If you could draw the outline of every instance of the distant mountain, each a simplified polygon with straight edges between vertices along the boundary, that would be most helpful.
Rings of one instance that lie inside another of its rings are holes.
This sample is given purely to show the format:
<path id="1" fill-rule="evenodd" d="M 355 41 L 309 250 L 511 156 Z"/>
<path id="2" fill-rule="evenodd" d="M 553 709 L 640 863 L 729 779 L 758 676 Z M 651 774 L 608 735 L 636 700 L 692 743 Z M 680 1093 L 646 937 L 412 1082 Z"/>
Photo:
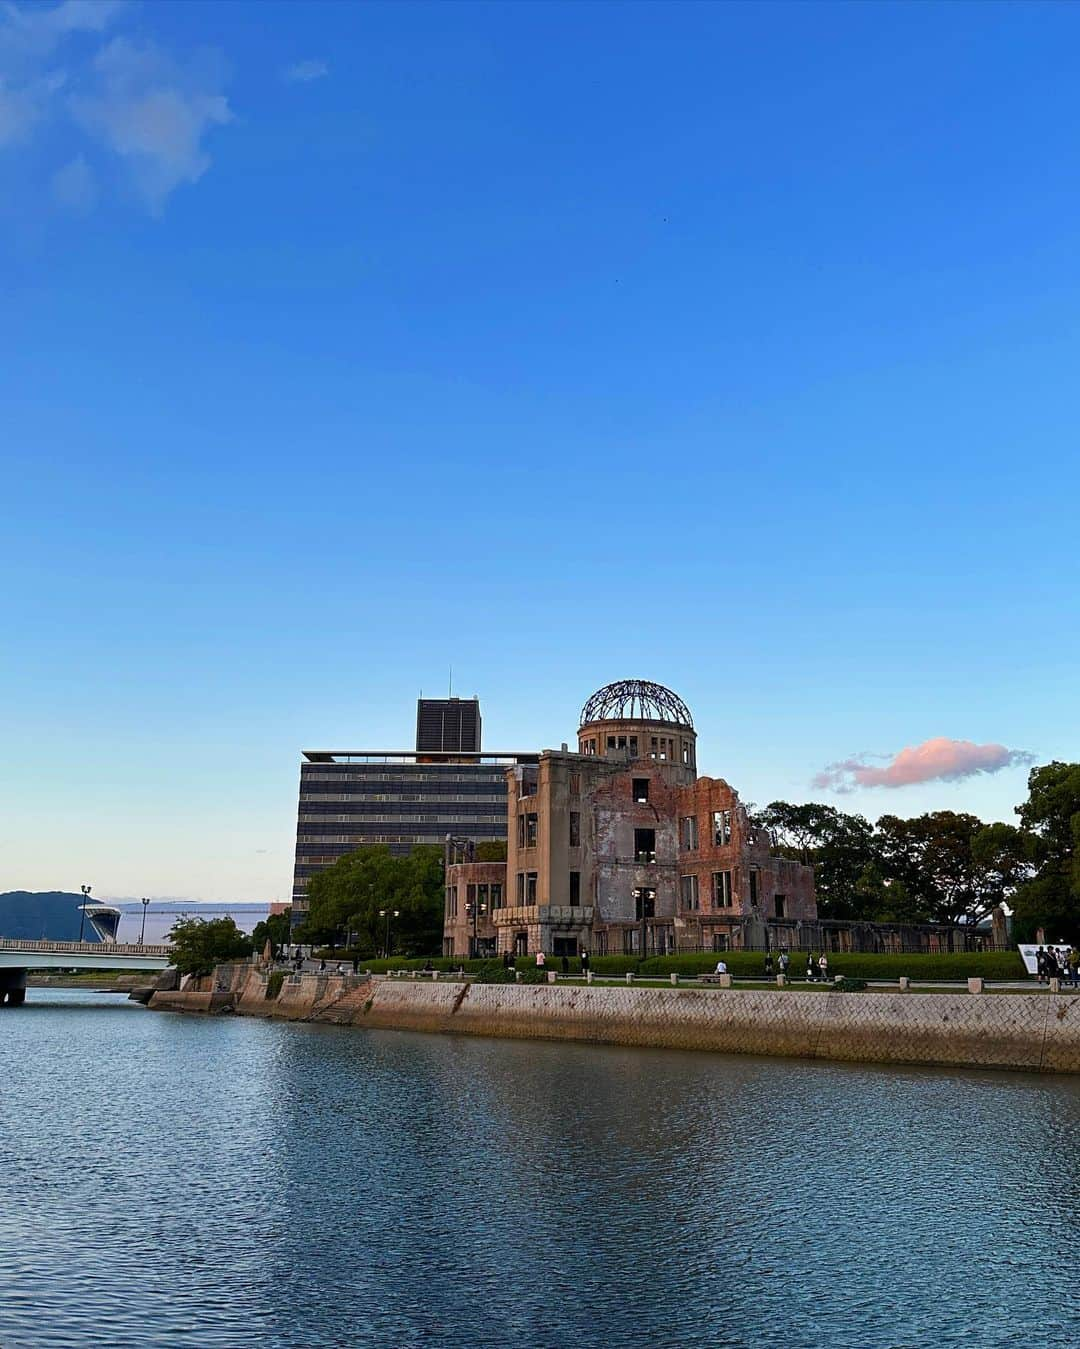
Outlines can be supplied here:
<path id="1" fill-rule="evenodd" d="M 0 937 L 27 940 L 75 941 L 79 939 L 81 914 L 79 908 L 83 901 L 82 895 L 63 892 L 38 892 L 14 891 L 0 894 Z M 98 935 L 87 921 L 83 934 L 84 941 L 99 941 Z"/>

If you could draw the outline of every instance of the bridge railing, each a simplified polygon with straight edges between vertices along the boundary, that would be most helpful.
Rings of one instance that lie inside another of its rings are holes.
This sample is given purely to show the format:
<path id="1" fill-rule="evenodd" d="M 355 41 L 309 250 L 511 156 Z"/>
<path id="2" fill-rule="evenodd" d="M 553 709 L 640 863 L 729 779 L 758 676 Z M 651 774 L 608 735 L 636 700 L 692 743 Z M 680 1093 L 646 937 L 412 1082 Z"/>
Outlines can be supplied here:
<path id="1" fill-rule="evenodd" d="M 70 941 L 26 940 L 0 938 L 0 951 L 21 951 L 57 954 L 135 955 L 167 957 L 173 949 L 168 945 L 135 944 L 124 944 L 108 942 L 98 942 L 94 943 Z"/>

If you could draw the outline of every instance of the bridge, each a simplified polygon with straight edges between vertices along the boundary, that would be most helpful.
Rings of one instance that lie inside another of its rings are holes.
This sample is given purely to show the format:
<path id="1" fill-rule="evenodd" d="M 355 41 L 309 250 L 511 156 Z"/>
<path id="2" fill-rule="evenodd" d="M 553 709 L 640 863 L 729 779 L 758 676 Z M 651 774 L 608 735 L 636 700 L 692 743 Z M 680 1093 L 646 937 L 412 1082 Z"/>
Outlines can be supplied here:
<path id="1" fill-rule="evenodd" d="M 0 939 L 0 1004 L 21 1005 L 25 999 L 26 975 L 30 969 L 57 968 L 68 970 L 116 970 L 159 971 L 168 967 L 170 947 L 164 945 L 122 944 L 111 942 L 94 942 Z"/>

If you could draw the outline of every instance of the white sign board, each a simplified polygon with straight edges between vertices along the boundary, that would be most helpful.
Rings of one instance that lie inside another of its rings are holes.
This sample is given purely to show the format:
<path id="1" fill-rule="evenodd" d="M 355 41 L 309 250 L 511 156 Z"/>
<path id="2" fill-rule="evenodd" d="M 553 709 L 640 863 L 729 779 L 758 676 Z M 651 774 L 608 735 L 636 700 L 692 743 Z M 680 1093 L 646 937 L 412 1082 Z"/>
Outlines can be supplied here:
<path id="1" fill-rule="evenodd" d="M 1038 973 L 1037 960 L 1038 944 L 1020 944 L 1018 948 L 1028 973 L 1034 975 Z M 1068 954 L 1070 950 L 1069 944 L 1052 944 L 1048 943 L 1042 949 L 1047 950 L 1053 950 L 1057 955 L 1059 966 L 1066 967 Z"/>

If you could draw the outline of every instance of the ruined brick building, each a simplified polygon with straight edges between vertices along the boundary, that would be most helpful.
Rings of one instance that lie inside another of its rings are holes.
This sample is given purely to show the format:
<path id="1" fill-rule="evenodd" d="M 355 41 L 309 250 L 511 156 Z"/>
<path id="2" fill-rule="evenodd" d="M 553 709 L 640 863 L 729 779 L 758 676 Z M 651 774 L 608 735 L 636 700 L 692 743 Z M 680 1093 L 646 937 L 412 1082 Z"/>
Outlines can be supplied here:
<path id="1" fill-rule="evenodd" d="M 534 762 L 507 767 L 507 863 L 477 862 L 469 839 L 448 839 L 444 953 L 457 956 L 544 951 L 553 955 L 662 953 L 761 945 L 766 922 L 774 936 L 817 916 L 812 869 L 774 855 L 767 832 L 752 827 L 734 789 L 725 780 L 696 776 L 696 736 L 689 710 L 675 694 L 660 685 L 636 680 L 607 685 L 588 700 L 580 717 L 577 750 L 542 751 Z"/>

